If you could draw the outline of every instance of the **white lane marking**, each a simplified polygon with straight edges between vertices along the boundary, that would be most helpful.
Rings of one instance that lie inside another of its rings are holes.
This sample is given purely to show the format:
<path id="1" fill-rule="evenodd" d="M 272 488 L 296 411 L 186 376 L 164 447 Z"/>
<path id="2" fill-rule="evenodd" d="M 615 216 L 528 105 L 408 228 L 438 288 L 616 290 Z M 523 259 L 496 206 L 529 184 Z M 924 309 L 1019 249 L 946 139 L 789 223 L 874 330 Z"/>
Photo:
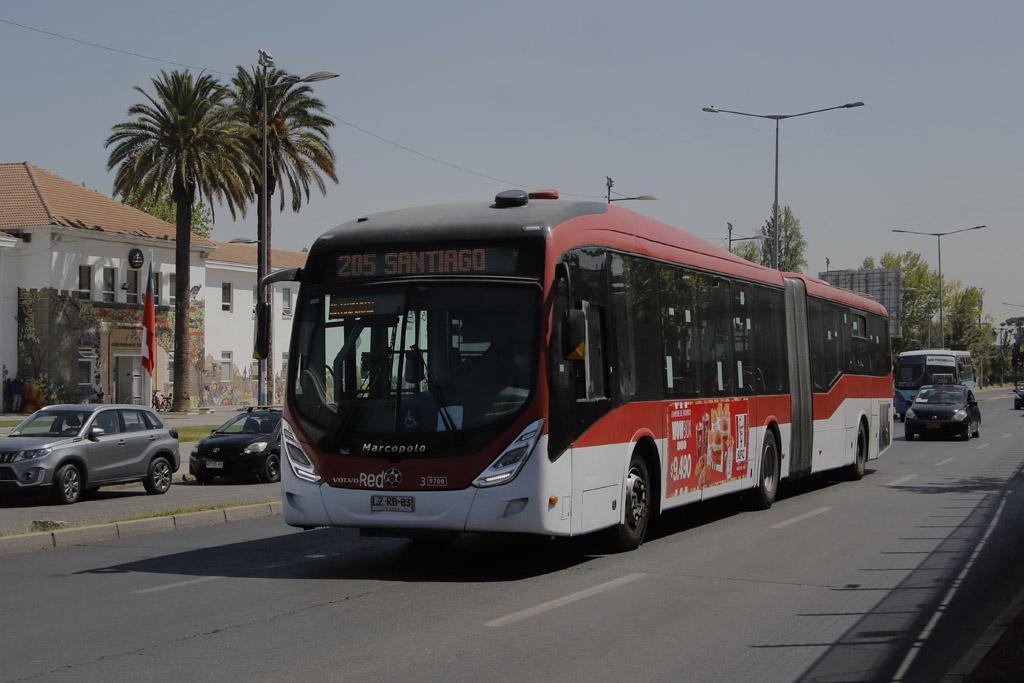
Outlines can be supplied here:
<path id="1" fill-rule="evenodd" d="M 163 591 L 185 586 L 211 581 L 224 578 L 221 576 L 206 576 L 197 578 L 149 588 L 140 590 L 132 591 L 133 594 L 144 594 Z"/>
<path id="2" fill-rule="evenodd" d="M 929 621 L 913 642 L 909 651 L 904 658 L 892 681 L 901 681 L 934 629 L 943 613 L 946 611 L 954 596 L 961 586 L 965 578 L 988 541 L 1002 514 L 1006 501 L 1006 493 L 1004 493 L 1000 504 L 980 540 L 973 550 L 969 558 L 946 593 L 942 601 L 936 608 Z"/>
<path id="3" fill-rule="evenodd" d="M 777 523 L 770 526 L 771 529 L 779 529 L 790 525 L 828 512 L 832 510 L 832 507 L 821 507 L 785 520 Z"/>
<path id="4" fill-rule="evenodd" d="M 934 463 L 934 466 L 940 466 L 950 462 L 954 460 L 956 458 L 951 457 L 940 461 L 936 463 Z"/>
<path id="5" fill-rule="evenodd" d="M 991 444 L 986 442 L 986 443 L 983 444 L 976 447 L 977 450 L 980 450 L 988 447 Z"/>
<path id="6" fill-rule="evenodd" d="M 489 627 L 499 627 L 508 625 L 543 613 L 592 596 L 632 582 L 646 575 L 643 573 L 632 573 L 611 581 L 593 587 L 513 613 L 485 623 Z"/>
<path id="7" fill-rule="evenodd" d="M 1005 434 L 1004 434 L 1002 438 L 1004 439 L 1009 438 L 1013 435 L 1009 433 Z"/>
<path id="8" fill-rule="evenodd" d="M 915 478 L 919 475 L 916 474 L 909 474 L 898 478 L 884 485 L 887 486 L 897 486 Z"/>

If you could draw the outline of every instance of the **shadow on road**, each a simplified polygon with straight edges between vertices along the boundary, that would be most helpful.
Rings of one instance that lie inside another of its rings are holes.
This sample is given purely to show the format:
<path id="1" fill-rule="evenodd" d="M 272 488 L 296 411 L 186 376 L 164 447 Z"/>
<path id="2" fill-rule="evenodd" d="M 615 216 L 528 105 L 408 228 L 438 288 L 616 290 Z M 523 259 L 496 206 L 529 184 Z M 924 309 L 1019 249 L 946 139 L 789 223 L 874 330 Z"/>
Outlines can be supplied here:
<path id="1" fill-rule="evenodd" d="M 321 580 L 372 580 L 406 582 L 493 582 L 514 581 L 564 570 L 592 560 L 594 548 L 585 543 L 531 536 L 485 536 L 466 534 L 451 540 L 423 539 L 363 538 L 352 529 L 319 529 L 289 533 L 276 537 L 174 553 L 148 559 L 93 569 L 81 573 L 103 574 L 136 572 L 241 578 Z"/>
<path id="2" fill-rule="evenodd" d="M 1001 609 L 1020 588 L 1019 577 L 1024 566 L 1024 550 L 1018 542 L 1024 510 L 1024 468 L 1017 467 L 1005 477 L 971 477 L 928 486 L 902 486 L 897 489 L 906 495 L 954 494 L 949 505 L 939 507 L 933 524 L 918 525 L 915 537 L 899 539 L 907 545 L 883 552 L 878 568 L 862 567 L 860 571 L 890 571 L 893 557 L 905 558 L 909 574 L 893 588 L 878 588 L 856 583 L 833 589 L 837 592 L 862 591 L 879 593 L 879 600 L 869 612 L 843 612 L 841 616 L 861 616 L 857 623 L 835 642 L 768 644 L 754 647 L 790 647 L 825 646 L 829 649 L 810 666 L 800 681 L 875 680 L 927 681 L 942 679 L 992 622 Z M 840 613 L 797 614 L 805 618 L 834 617 Z M 924 550 L 919 542 L 932 542 L 932 548 Z"/>

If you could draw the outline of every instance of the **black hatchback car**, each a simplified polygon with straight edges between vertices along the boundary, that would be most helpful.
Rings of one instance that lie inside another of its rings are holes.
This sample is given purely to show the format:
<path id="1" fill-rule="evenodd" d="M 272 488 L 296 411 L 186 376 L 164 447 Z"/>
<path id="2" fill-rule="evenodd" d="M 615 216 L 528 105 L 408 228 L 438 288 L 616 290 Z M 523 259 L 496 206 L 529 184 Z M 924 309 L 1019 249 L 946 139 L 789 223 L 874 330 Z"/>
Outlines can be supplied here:
<path id="1" fill-rule="evenodd" d="M 212 431 L 211 435 L 198 443 L 190 455 L 189 472 L 199 481 L 205 483 L 210 482 L 217 476 L 236 478 L 250 477 L 254 475 L 264 482 L 276 482 L 280 480 L 280 455 L 279 426 L 282 415 L 280 410 L 267 408 L 249 408 Z"/>
<path id="2" fill-rule="evenodd" d="M 905 417 L 905 437 L 909 442 L 916 435 L 951 435 L 968 440 L 971 436 L 980 437 L 981 415 L 977 400 L 970 389 L 962 385 L 928 385 L 920 389 L 914 402 L 907 411 Z"/>

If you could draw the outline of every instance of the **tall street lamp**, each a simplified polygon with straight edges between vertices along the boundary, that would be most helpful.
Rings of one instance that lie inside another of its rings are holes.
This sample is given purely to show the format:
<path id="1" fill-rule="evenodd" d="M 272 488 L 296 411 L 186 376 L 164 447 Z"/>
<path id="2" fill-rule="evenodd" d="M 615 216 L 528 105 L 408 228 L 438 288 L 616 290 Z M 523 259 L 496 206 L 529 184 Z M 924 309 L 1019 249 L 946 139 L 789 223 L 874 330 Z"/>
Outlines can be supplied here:
<path id="1" fill-rule="evenodd" d="M 775 121 L 775 162 L 774 187 L 772 245 L 772 268 L 779 269 L 780 244 L 778 188 L 779 178 L 779 121 L 837 109 L 846 109 L 864 106 L 863 102 L 858 101 L 841 105 L 794 114 L 778 114 L 764 115 L 723 109 L 716 107 L 703 107 L 702 111 L 710 113 L 727 113 L 758 118 L 770 119 Z"/>
<path id="2" fill-rule="evenodd" d="M 727 222 L 728 242 L 728 249 L 731 253 L 733 242 L 750 241 L 763 241 L 769 239 L 767 235 L 759 235 L 743 237 L 738 237 L 734 238 L 732 235 L 734 229 L 732 222 Z"/>
<path id="3" fill-rule="evenodd" d="M 268 51 L 260 49 L 258 53 L 258 62 L 261 68 L 261 133 L 262 139 L 260 209 L 258 217 L 257 236 L 257 289 L 258 306 L 267 309 L 263 315 L 258 314 L 257 319 L 262 327 L 258 332 L 267 340 L 271 340 L 272 326 L 267 290 L 263 284 L 263 278 L 270 272 L 270 245 L 266 235 L 266 222 L 269 210 L 267 181 L 268 167 L 268 117 L 267 106 L 268 70 L 275 66 L 273 57 Z M 259 358 L 258 397 L 258 405 L 268 405 L 267 387 L 269 370 L 273 359 Z M 338 77 L 336 73 L 325 71 L 317 71 L 303 78 L 287 79 L 270 87 L 282 87 L 326 80 Z"/>
<path id="4" fill-rule="evenodd" d="M 891 229 L 892 232 L 936 237 L 938 249 L 939 300 L 940 328 L 940 348 L 945 348 L 944 337 L 943 291 L 943 284 L 941 264 L 941 238 L 944 236 L 968 231 L 981 229 L 987 227 L 985 224 L 971 227 L 938 233 L 930 232 L 923 232 L 899 229 Z"/>
<path id="5" fill-rule="evenodd" d="M 618 201 L 637 200 L 656 200 L 658 197 L 651 195 L 640 195 L 628 197 L 617 197 L 615 198 L 611 197 L 612 189 L 611 189 L 614 185 L 614 180 L 610 177 L 606 175 L 607 201 L 609 203 Z"/>

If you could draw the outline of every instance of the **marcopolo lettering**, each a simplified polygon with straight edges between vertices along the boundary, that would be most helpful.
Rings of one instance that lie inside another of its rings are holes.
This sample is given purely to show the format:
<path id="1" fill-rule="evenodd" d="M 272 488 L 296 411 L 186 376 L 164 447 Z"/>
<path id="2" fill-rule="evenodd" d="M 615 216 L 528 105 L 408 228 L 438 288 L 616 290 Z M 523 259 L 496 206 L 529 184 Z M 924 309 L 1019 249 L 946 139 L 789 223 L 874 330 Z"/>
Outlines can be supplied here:
<path id="1" fill-rule="evenodd" d="M 415 454 L 421 454 L 426 452 L 427 448 L 426 444 L 377 444 L 368 442 L 362 444 L 362 454 L 381 454 L 392 455 Z"/>

